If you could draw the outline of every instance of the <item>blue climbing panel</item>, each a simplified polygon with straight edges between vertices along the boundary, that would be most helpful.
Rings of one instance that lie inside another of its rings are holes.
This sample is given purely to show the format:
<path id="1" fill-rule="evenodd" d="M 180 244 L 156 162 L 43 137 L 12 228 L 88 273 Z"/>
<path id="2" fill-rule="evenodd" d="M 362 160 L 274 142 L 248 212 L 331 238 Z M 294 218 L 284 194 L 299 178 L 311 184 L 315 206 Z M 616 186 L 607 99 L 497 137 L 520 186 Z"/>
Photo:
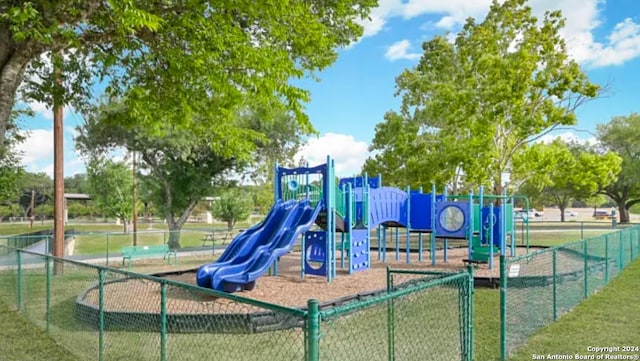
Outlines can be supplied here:
<path id="1" fill-rule="evenodd" d="M 321 276 L 327 276 L 327 251 L 326 232 L 322 231 L 309 231 L 304 234 L 305 244 L 305 260 L 304 265 L 305 269 L 303 273 Z"/>
<path id="2" fill-rule="evenodd" d="M 350 255 L 350 262 L 349 266 L 352 272 L 362 271 L 370 268 L 370 259 L 369 255 L 370 249 L 367 229 L 353 229 L 351 235 L 351 247 L 349 257 Z"/>

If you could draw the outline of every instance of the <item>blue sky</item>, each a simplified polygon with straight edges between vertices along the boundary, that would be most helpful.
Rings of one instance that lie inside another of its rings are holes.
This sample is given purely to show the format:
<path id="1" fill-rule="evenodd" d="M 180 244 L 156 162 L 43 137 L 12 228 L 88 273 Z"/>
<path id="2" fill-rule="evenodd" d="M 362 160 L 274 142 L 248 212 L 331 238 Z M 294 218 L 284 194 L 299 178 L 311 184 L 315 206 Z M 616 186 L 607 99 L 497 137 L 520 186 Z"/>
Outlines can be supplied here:
<path id="1" fill-rule="evenodd" d="M 481 19 L 487 14 L 491 0 L 379 0 L 379 6 L 373 10 L 370 21 L 362 22 L 366 33 L 357 43 L 341 51 L 337 63 L 319 74 L 320 82 L 305 80 L 300 84 L 311 91 L 312 100 L 306 107 L 313 124 L 320 134 L 318 138 L 311 138 L 299 154 L 312 163 L 322 162 L 328 153 L 335 158 L 338 174 L 349 175 L 358 171 L 367 155 L 367 147 L 374 134 L 375 125 L 383 120 L 384 113 L 398 108 L 401 100 L 394 97 L 395 77 L 405 69 L 415 65 L 420 55 L 420 44 L 437 34 L 456 33 L 465 19 L 470 16 Z M 529 0 L 535 14 L 541 15 L 547 10 L 560 9 L 567 20 L 563 34 L 572 57 L 579 62 L 592 81 L 608 87 L 604 96 L 579 108 L 576 130 L 561 131 L 555 134 L 567 137 L 591 138 L 597 124 L 606 123 L 614 116 L 640 111 L 637 89 L 640 82 L 640 4 L 636 0 Z M 31 130 L 29 138 L 23 146 L 23 162 L 28 171 L 42 171 L 52 174 L 53 164 L 51 111 L 40 104 L 30 104 L 37 112 L 36 118 L 23 120 L 23 126 Z M 71 112 L 65 112 L 65 176 L 84 171 L 84 165 L 74 150 L 72 129 L 83 121 L 79 116 Z"/>

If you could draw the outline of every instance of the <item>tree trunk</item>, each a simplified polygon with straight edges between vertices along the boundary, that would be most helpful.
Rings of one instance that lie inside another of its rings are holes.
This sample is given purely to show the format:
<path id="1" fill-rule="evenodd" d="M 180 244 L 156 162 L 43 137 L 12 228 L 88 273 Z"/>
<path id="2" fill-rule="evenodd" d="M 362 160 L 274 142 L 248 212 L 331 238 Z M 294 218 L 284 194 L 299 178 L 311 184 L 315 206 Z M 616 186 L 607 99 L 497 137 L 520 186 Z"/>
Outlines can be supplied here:
<path id="1" fill-rule="evenodd" d="M 566 206 L 562 205 L 558 205 L 558 207 L 560 211 L 560 216 L 561 222 L 565 222 L 565 212 Z"/>
<path id="2" fill-rule="evenodd" d="M 127 219 L 123 217 L 119 218 L 121 219 L 123 226 L 123 233 L 128 234 L 129 232 L 129 223 Z"/>
<path id="3" fill-rule="evenodd" d="M 4 142 L 7 129 L 11 118 L 11 114 L 14 106 L 17 91 L 23 79 L 24 73 L 31 59 L 40 53 L 30 48 L 36 48 L 27 44 L 20 44 L 19 46 L 13 41 L 11 33 L 6 24 L 0 24 L 0 145 Z"/>
<path id="4" fill-rule="evenodd" d="M 167 222 L 170 235 L 169 239 L 168 244 L 171 249 L 177 249 L 181 248 L 180 241 L 180 235 L 181 229 L 193 211 L 198 202 L 195 201 L 191 201 L 187 208 L 183 211 L 179 218 L 176 219 L 175 214 L 169 213 L 165 218 Z"/>
<path id="5" fill-rule="evenodd" d="M 630 223 L 629 210 L 626 205 L 625 202 L 620 202 L 616 205 L 618 206 L 619 218 L 619 223 Z"/>
<path id="6" fill-rule="evenodd" d="M 181 224 L 179 220 L 174 220 L 172 216 L 166 217 L 169 233 L 169 237 L 168 244 L 170 249 L 177 249 L 181 248 L 180 241 L 180 237 L 181 229 L 184 223 L 183 221 Z"/>

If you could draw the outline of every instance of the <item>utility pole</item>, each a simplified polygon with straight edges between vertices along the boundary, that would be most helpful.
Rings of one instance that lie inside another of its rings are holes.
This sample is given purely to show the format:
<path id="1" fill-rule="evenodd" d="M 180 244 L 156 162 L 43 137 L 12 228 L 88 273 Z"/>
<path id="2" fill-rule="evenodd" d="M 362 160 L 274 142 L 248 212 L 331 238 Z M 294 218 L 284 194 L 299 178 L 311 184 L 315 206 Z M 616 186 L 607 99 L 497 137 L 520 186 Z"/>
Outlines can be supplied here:
<path id="1" fill-rule="evenodd" d="M 55 79 L 57 87 L 54 91 L 53 98 L 54 125 L 53 129 L 54 133 L 54 239 L 53 255 L 60 258 L 64 257 L 64 187 L 63 154 L 63 108 L 62 99 L 63 93 L 61 68 L 55 58 L 53 62 L 55 68 L 54 72 L 56 79 Z M 54 262 L 54 274 L 62 274 L 64 264 L 61 262 Z M 58 56 L 62 56 L 59 52 Z"/>
<path id="2" fill-rule="evenodd" d="M 133 227 L 133 245 L 136 246 L 138 241 L 137 226 L 137 189 L 136 158 L 136 153 L 137 152 L 133 151 L 133 160 L 132 164 L 133 174 L 133 197 L 132 195 L 133 203 L 133 215 L 132 219 Z"/>

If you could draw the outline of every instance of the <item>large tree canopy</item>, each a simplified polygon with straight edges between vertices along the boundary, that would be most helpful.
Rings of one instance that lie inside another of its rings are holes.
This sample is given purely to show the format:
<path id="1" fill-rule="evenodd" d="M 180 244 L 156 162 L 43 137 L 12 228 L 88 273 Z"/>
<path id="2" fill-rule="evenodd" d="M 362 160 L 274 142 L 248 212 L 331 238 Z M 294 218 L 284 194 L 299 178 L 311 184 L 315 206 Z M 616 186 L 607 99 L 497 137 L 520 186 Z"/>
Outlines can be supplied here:
<path id="1" fill-rule="evenodd" d="M 222 128 L 219 124 L 227 124 L 236 107 L 249 97 L 268 108 L 275 104 L 281 104 L 295 113 L 298 122 L 310 126 L 302 110 L 302 103 L 308 99 L 308 93 L 289 82 L 290 78 L 299 78 L 326 67 L 335 61 L 337 47 L 346 46 L 361 35 L 362 29 L 356 21 L 368 15 L 376 0 L 341 0 L 335 1 L 295 0 L 285 3 L 270 0 L 241 2 L 231 1 L 162 0 L 158 1 L 112 0 L 64 0 L 56 1 L 37 0 L 33 1 L 0 1 L 0 140 L 4 138 L 19 88 L 24 101 L 38 100 L 52 105 L 54 97 L 59 105 L 72 104 L 80 108 L 89 99 L 90 85 L 96 77 L 107 81 L 107 92 L 113 95 L 128 94 L 126 102 L 137 122 L 154 127 L 156 131 L 169 132 L 157 119 L 165 119 L 163 112 L 172 112 L 172 123 L 189 123 L 201 132 Z M 55 84 L 53 64 L 62 71 L 62 87 Z M 191 114 L 204 116 L 195 121 Z M 216 135 L 222 135 L 227 130 L 221 129 Z"/>
<path id="2" fill-rule="evenodd" d="M 145 174 L 144 184 L 147 191 L 146 198 L 151 201 L 166 220 L 171 233 L 168 245 L 174 248 L 180 248 L 179 231 L 198 203 L 206 196 L 210 196 L 215 186 L 227 184 L 230 176 L 239 174 L 248 169 L 254 169 L 263 156 L 258 153 L 290 153 L 290 147 L 297 147 L 296 139 L 302 130 L 298 122 L 291 122 L 291 116 L 269 112 L 271 116 L 259 117 L 246 117 L 247 113 L 254 113 L 246 110 L 234 117 L 235 121 L 227 126 L 228 134 L 205 136 L 196 132 L 191 128 L 173 124 L 169 136 L 163 136 L 143 126 L 126 126 L 121 120 L 136 117 L 122 102 L 112 102 L 96 107 L 86 118 L 85 124 L 79 129 L 79 135 L 76 140 L 81 153 L 94 156 L 107 154 L 118 149 L 135 152 L 140 160 L 139 166 Z M 281 128 L 280 121 L 295 128 L 284 134 L 274 134 L 271 130 Z"/>
<path id="3" fill-rule="evenodd" d="M 603 147 L 607 150 L 615 151 L 622 159 L 622 169 L 618 177 L 616 182 L 608 185 L 603 185 L 601 192 L 615 201 L 619 211 L 621 224 L 630 222 L 629 213 L 629 209 L 640 201 L 640 114 L 633 113 L 627 116 L 622 116 L 614 117 L 609 123 L 600 125 L 597 127 L 598 139 Z"/>
<path id="4" fill-rule="evenodd" d="M 490 186 L 496 194 L 501 192 L 503 174 L 511 171 L 512 157 L 537 135 L 563 125 L 572 125 L 576 123 L 575 109 L 587 100 L 597 95 L 599 87 L 590 82 L 577 63 L 569 58 L 564 41 L 559 33 L 565 23 L 559 11 L 547 12 L 542 19 L 535 18 L 524 0 L 507 0 L 503 2 L 494 1 L 485 19 L 480 24 L 470 18 L 452 43 L 443 35 L 423 43 L 424 52 L 417 66 L 402 73 L 397 79 L 397 95 L 402 95 L 402 105 L 398 115 L 388 115 L 385 122 L 404 123 L 415 129 L 417 136 L 409 137 L 414 144 L 402 148 L 404 162 L 418 169 L 423 181 L 437 182 L 446 177 L 449 183 L 455 175 L 463 174 L 466 184 Z M 373 151 L 378 151 L 379 162 L 393 157 L 386 154 L 398 152 L 396 147 L 386 148 L 374 143 Z M 380 126 L 378 131 L 388 131 L 389 126 Z M 414 148 L 422 151 L 411 152 Z"/>
<path id="5" fill-rule="evenodd" d="M 134 186 L 131 172 L 129 168 L 125 163 L 97 157 L 90 160 L 87 166 L 87 175 L 89 192 L 96 207 L 99 210 L 106 216 L 111 217 L 115 217 L 122 221 L 123 230 L 126 234 L 129 230 L 129 226 L 133 213 L 133 188 Z"/>
<path id="6" fill-rule="evenodd" d="M 561 221 L 565 220 L 564 212 L 572 200 L 588 200 L 596 194 L 601 187 L 611 184 L 616 180 L 621 168 L 622 159 L 616 154 L 612 152 L 607 152 L 600 154 L 594 151 L 590 147 L 575 143 L 567 143 L 558 138 L 549 144 L 538 143 L 524 150 L 514 161 L 514 174 L 517 178 L 524 179 L 538 191 L 547 200 L 547 204 L 552 204 L 557 206 L 561 212 Z M 527 172 L 526 176 L 517 172 Z"/>

